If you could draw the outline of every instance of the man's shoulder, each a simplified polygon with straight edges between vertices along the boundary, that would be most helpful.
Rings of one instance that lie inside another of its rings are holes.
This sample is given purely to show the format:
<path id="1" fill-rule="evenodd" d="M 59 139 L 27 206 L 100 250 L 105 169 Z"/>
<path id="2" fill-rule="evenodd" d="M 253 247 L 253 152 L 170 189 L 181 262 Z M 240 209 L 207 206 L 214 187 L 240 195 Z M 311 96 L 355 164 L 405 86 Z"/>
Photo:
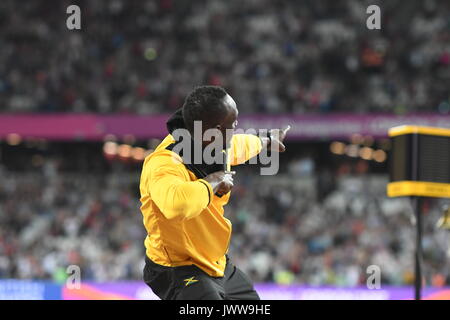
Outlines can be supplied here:
<path id="1" fill-rule="evenodd" d="M 157 167 L 163 165 L 178 165 L 182 164 L 182 160 L 180 156 L 176 153 L 172 151 L 172 148 L 175 142 L 175 141 L 171 135 L 168 135 L 157 147 L 157 148 L 145 158 L 144 167 Z"/>

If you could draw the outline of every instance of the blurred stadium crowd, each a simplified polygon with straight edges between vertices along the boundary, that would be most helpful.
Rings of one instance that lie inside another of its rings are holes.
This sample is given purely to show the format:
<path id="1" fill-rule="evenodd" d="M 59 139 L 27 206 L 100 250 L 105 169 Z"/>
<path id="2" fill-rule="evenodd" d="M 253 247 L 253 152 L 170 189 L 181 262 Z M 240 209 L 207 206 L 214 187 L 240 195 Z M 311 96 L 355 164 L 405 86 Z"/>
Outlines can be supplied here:
<path id="1" fill-rule="evenodd" d="M 448 85 L 450 78 L 450 2 L 442 0 L 408 1 L 366 1 L 290 0 L 202 1 L 198 0 L 94 1 L 27 1 L 1 0 L 0 8 L 0 111 L 19 112 L 120 112 L 146 114 L 169 112 L 179 107 L 194 84 L 207 83 L 226 87 L 238 103 L 241 113 L 263 112 L 268 113 L 371 112 L 375 111 L 401 114 L 421 111 L 450 112 Z M 73 3 L 80 4 L 82 15 L 82 30 L 70 32 L 66 27 L 66 8 Z M 366 23 L 368 5 L 379 3 L 382 8 L 382 31 L 367 30 Z"/>
<path id="2" fill-rule="evenodd" d="M 367 277 L 366 267 L 373 264 L 380 266 L 383 284 L 411 284 L 413 280 L 414 229 L 411 223 L 412 211 L 407 199 L 386 199 L 385 191 L 386 175 L 371 174 L 359 163 L 344 162 L 336 169 L 317 169 L 314 159 L 307 157 L 292 157 L 288 161 L 283 172 L 274 177 L 258 176 L 252 167 L 239 167 L 230 204 L 225 207 L 226 216 L 233 222 L 233 235 L 229 253 L 234 262 L 258 282 L 294 283 L 308 285 L 365 286 Z M 0 278 L 47 279 L 63 282 L 67 278 L 66 269 L 68 265 L 80 265 L 82 281 L 142 280 L 145 230 L 142 225 L 138 189 L 139 177 L 137 173 L 117 168 L 107 174 L 63 172 L 52 158 L 48 158 L 38 169 L 27 172 L 8 170 L 3 167 L 0 172 Z M 441 286 L 450 283 L 448 260 L 450 240 L 448 231 L 436 229 L 435 224 L 442 213 L 438 203 L 429 201 L 425 203 L 424 270 L 428 285 Z"/>

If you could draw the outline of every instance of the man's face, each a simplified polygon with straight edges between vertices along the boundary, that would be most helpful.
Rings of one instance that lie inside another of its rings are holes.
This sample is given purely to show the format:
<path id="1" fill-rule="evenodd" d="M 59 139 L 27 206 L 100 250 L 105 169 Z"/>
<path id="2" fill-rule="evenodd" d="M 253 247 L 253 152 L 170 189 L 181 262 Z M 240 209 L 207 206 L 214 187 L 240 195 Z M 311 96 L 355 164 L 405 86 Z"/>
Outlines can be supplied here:
<path id="1" fill-rule="evenodd" d="M 224 119 L 222 123 L 217 127 L 221 132 L 223 137 L 223 144 L 225 149 L 228 149 L 230 146 L 232 135 L 232 133 L 236 128 L 238 121 L 237 122 L 238 114 L 238 110 L 235 102 L 231 96 L 227 94 L 224 98 L 224 103 L 227 110 L 227 114 Z M 227 135 L 227 131 L 229 131 L 228 137 Z"/>

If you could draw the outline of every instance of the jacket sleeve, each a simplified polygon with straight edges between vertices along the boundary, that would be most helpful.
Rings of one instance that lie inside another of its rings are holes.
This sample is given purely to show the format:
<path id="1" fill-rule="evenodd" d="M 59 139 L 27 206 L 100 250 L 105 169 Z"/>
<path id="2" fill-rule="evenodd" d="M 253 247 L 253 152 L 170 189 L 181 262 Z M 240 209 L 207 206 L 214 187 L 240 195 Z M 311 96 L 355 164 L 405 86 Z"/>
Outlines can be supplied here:
<path id="1" fill-rule="evenodd" d="M 150 176 L 147 184 L 151 198 L 166 218 L 169 219 L 179 218 L 184 219 L 190 219 L 199 215 L 209 204 L 213 196 L 213 190 L 211 185 L 205 180 L 201 179 L 194 181 L 187 180 L 185 170 L 183 164 L 179 162 L 177 163 L 171 155 L 161 154 L 151 158 L 148 163 Z"/>
<path id="2" fill-rule="evenodd" d="M 232 166 L 235 166 L 244 163 L 260 153 L 262 149 L 262 141 L 258 136 L 250 134 L 235 134 L 232 138 L 230 147 L 229 152 L 229 161 Z"/>

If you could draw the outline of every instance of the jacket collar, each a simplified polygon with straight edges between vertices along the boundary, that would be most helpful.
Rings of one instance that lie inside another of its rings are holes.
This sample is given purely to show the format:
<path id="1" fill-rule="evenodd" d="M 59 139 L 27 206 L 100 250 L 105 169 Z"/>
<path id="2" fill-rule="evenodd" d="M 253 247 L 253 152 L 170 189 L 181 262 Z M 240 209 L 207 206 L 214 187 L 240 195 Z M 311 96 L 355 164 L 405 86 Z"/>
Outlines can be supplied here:
<path id="1" fill-rule="evenodd" d="M 183 154 L 178 154 L 183 160 L 185 166 L 196 175 L 197 178 L 200 179 L 205 177 L 209 174 L 218 171 L 226 171 L 227 166 L 226 162 L 227 158 L 225 153 L 223 153 L 223 159 L 222 163 L 218 163 L 208 164 L 204 163 L 203 158 L 201 164 L 193 164 L 193 161 L 189 161 L 192 159 L 187 159 L 183 157 Z M 181 128 L 186 129 L 183 117 L 183 107 L 174 112 L 170 117 L 166 123 L 167 130 L 171 134 L 177 129 Z M 165 148 L 173 152 L 173 147 L 181 141 L 177 141 Z M 194 142 L 191 137 L 191 150 L 194 150 Z M 193 154 L 191 151 L 191 155 Z"/>

